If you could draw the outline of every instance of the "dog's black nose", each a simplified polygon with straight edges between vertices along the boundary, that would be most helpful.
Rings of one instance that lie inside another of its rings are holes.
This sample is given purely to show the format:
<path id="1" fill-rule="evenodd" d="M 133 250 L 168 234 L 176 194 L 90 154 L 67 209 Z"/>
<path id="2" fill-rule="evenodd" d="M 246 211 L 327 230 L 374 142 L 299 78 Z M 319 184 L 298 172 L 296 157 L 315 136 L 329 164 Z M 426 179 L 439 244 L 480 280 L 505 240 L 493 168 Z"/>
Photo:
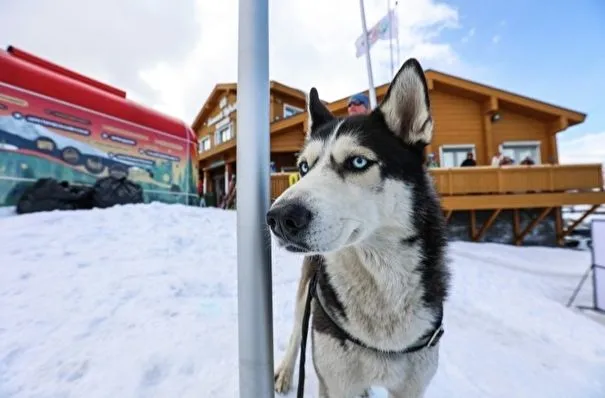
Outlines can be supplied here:
<path id="1" fill-rule="evenodd" d="M 267 223 L 276 235 L 284 239 L 289 239 L 293 238 L 310 224 L 312 217 L 312 213 L 304 206 L 298 203 L 292 203 L 274 207 L 266 215 Z"/>

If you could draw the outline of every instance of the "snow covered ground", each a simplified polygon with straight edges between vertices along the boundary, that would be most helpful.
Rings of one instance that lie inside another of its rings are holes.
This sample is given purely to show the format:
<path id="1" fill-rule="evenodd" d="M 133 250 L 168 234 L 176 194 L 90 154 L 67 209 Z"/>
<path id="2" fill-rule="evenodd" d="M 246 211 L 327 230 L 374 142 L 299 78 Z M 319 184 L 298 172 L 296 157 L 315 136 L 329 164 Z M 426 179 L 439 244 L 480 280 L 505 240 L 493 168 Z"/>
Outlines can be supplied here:
<path id="1" fill-rule="evenodd" d="M 123 398 L 237 397 L 238 388 L 235 212 L 156 203 L 99 210 L 14 216 L 4 209 L 0 218 L 0 397 Z M 589 252 L 546 248 L 522 248 L 493 244 L 454 243 L 450 246 L 454 272 L 453 291 L 446 310 L 446 332 L 442 340 L 440 368 L 426 398 L 448 397 L 507 398 L 605 398 L 605 328 L 599 321 L 564 305 L 589 263 Z M 301 257 L 273 250 L 275 360 L 279 360 L 285 349 L 292 323 L 293 304 Z M 307 362 L 306 397 L 316 397 L 316 380 L 313 367 Z M 587 282 L 576 304 L 590 304 L 591 284 Z M 384 393 L 377 389 L 373 395 L 383 397 Z"/>

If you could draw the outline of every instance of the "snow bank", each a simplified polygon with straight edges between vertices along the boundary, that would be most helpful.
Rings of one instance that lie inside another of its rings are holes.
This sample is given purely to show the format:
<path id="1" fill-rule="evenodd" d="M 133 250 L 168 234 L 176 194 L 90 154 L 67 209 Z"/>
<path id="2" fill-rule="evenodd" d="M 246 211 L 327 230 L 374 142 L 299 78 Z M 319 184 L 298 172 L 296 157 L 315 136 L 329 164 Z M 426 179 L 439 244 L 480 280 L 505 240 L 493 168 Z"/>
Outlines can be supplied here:
<path id="1" fill-rule="evenodd" d="M 235 212 L 155 203 L 79 212 L 57 212 L 0 218 L 0 397 L 131 398 L 146 397 L 236 397 L 238 392 L 237 345 L 236 217 Z M 452 243 L 454 286 L 447 310 L 440 369 L 426 397 L 604 398 L 605 394 L 605 328 L 586 316 L 563 306 L 588 264 L 590 253 L 563 249 L 523 248 L 492 244 Z M 293 304 L 301 258 L 274 249 L 274 329 L 276 362 L 284 352 L 292 323 Z M 316 397 L 316 379 L 311 363 L 307 364 L 306 396 Z M 590 300 L 589 283 L 579 300 Z M 377 388 L 375 397 L 385 395 Z"/>

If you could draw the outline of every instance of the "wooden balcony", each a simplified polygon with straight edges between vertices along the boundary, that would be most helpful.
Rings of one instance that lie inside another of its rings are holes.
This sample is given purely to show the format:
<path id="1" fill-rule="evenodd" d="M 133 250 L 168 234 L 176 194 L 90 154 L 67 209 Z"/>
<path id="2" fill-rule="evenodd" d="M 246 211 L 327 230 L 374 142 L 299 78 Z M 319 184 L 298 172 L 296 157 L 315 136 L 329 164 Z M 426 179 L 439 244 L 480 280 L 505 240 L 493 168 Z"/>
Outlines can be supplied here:
<path id="1" fill-rule="evenodd" d="M 531 207 L 541 207 L 545 205 L 551 205 L 552 198 L 557 197 L 563 198 L 562 194 L 569 198 L 575 195 L 584 198 L 604 198 L 603 188 L 604 184 L 602 166 L 598 164 L 579 164 L 573 165 L 504 166 L 500 167 L 481 166 L 462 168 L 436 168 L 430 170 L 435 182 L 436 188 L 442 198 L 444 210 L 462 210 L 494 208 L 494 199 L 505 196 L 508 203 L 502 203 L 502 207 L 507 208 L 519 207 L 524 201 L 514 200 L 512 196 L 523 196 L 530 195 L 531 203 L 526 203 Z M 271 195 L 272 200 L 276 199 L 290 184 L 290 173 L 276 173 L 272 174 Z M 592 204 L 592 201 L 579 203 L 574 199 L 569 199 L 572 203 L 566 203 L 564 198 L 559 205 L 576 204 Z M 539 198 L 550 198 L 547 203 L 540 203 Z"/>
<path id="2" fill-rule="evenodd" d="M 568 165 L 505 166 L 501 167 L 482 166 L 463 168 L 436 168 L 431 170 L 446 218 L 449 223 L 453 213 L 467 213 L 468 234 L 470 240 L 479 241 L 483 239 L 492 225 L 503 219 L 508 219 L 513 231 L 512 243 L 519 245 L 536 227 L 550 217 L 555 224 L 555 240 L 560 246 L 565 238 L 587 217 L 605 203 L 604 177 L 601 164 Z M 562 224 L 560 207 L 568 205 L 589 205 L 589 210 L 579 219 L 567 228 Z M 297 179 L 290 174 L 286 173 L 272 174 L 271 201 L 275 199 Z M 527 211 L 537 216 L 521 220 Z"/>
<path id="3" fill-rule="evenodd" d="M 578 164 L 576 165 L 557 165 L 511 166 L 497 167 L 483 166 L 463 168 L 437 169 L 431 170 L 438 191 L 442 198 L 442 205 L 445 210 L 464 210 L 530 208 L 579 204 L 605 204 L 605 194 L 603 190 L 603 173 L 601 164 Z"/>

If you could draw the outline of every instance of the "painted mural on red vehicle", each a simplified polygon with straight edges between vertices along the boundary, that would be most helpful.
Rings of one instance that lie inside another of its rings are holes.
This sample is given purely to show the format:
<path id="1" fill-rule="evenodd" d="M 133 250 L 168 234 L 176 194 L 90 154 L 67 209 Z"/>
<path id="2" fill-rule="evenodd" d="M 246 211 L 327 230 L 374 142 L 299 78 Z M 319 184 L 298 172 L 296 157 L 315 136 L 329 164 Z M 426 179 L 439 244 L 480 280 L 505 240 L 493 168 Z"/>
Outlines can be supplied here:
<path id="1" fill-rule="evenodd" d="M 189 203 L 197 199 L 197 187 L 196 146 L 184 131 L 181 137 L 50 98 L 6 84 L 0 83 L 0 205 L 12 204 L 15 195 L 11 193 L 19 183 L 45 177 L 51 177 L 77 183 L 92 184 L 97 178 L 107 176 L 125 176 L 143 186 L 147 199 L 171 202 Z"/>

